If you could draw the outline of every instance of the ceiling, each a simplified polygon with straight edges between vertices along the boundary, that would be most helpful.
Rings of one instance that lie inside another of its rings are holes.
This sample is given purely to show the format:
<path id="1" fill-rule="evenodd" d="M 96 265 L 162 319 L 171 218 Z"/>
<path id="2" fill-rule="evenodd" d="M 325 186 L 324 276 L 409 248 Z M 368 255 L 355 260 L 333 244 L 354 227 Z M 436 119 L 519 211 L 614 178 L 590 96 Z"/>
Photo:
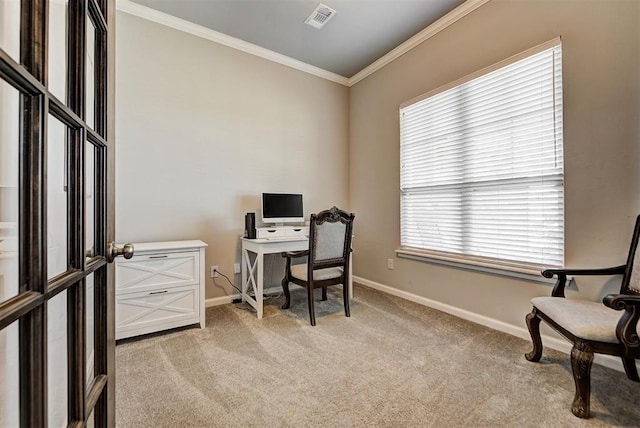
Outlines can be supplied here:
<path id="1" fill-rule="evenodd" d="M 463 3 L 465 0 L 322 0 L 323 4 L 335 10 L 335 14 L 321 30 L 303 23 L 321 1 L 315 0 L 131 0 L 136 3 L 250 43 L 347 78 L 354 75 Z"/>

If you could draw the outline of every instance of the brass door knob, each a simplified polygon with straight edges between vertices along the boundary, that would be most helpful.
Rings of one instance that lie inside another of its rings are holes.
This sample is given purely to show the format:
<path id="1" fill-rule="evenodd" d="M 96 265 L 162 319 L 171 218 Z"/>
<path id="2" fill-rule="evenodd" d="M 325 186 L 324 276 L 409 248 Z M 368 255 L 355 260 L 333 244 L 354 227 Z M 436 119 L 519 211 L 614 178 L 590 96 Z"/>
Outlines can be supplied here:
<path id="1" fill-rule="evenodd" d="M 122 247 L 118 248 L 113 241 L 108 244 L 107 248 L 106 257 L 108 263 L 112 263 L 116 257 L 122 255 L 126 259 L 130 259 L 134 254 L 134 248 L 133 244 L 129 243 L 126 244 Z"/>

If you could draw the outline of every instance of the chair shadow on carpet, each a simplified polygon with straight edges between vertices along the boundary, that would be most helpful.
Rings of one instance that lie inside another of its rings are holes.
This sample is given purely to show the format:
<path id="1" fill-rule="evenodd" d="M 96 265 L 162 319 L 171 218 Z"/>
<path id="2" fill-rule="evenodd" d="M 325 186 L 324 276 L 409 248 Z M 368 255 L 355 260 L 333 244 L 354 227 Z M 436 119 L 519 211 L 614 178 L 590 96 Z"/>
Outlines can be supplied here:
<path id="1" fill-rule="evenodd" d="M 309 324 L 309 313 L 307 303 L 306 289 L 296 287 L 291 290 L 291 300 L 290 307 L 285 310 L 279 309 L 285 300 L 284 296 L 274 297 L 269 302 L 265 302 L 265 313 L 270 312 L 273 308 L 279 314 L 303 323 Z M 327 301 L 321 301 L 321 289 L 316 289 L 314 292 L 315 317 L 319 319 L 329 319 L 338 316 L 343 319 L 347 319 L 344 315 L 344 308 L 342 300 L 342 291 L 340 287 L 327 289 Z M 352 317 L 354 316 L 353 309 L 357 309 L 360 303 L 353 299 L 351 301 Z M 267 306 L 274 306 L 268 309 Z M 357 318 L 357 311 L 355 315 Z"/>

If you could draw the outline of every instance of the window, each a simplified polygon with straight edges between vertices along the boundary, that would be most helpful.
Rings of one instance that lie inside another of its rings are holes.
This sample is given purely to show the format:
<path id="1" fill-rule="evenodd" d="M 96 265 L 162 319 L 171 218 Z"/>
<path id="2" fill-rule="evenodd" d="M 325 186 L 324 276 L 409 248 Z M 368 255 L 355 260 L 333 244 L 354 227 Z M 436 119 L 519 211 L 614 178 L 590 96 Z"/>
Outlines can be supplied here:
<path id="1" fill-rule="evenodd" d="M 562 266 L 564 262 L 564 220 L 561 47 L 560 39 L 556 39 L 402 105 L 400 111 L 401 251 L 432 257 L 491 266 L 530 269 L 541 266 Z"/>

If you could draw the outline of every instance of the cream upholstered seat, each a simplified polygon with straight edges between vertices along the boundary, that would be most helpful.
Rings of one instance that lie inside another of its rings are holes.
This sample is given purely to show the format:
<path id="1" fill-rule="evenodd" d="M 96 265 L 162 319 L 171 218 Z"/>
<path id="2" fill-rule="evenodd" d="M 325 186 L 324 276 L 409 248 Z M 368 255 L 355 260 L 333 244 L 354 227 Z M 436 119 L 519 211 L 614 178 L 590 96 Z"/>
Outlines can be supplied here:
<path id="1" fill-rule="evenodd" d="M 310 216 L 309 249 L 299 252 L 281 253 L 286 260 L 285 276 L 282 281 L 282 285 L 286 300 L 282 308 L 286 309 L 290 307 L 290 294 L 288 286 L 290 282 L 307 288 L 307 296 L 310 320 L 311 325 L 316 325 L 315 318 L 313 292 L 314 288 L 322 288 L 322 300 L 327 300 L 327 286 L 343 284 L 343 297 L 346 317 L 350 316 L 348 289 L 349 265 L 349 258 L 351 250 L 351 240 L 354 215 L 341 210 L 335 207 Z M 308 256 L 308 263 L 292 265 L 292 258 Z"/>
<path id="2" fill-rule="evenodd" d="M 537 308 L 551 318 L 559 325 L 564 328 L 575 336 L 588 340 L 612 343 L 620 343 L 616 336 L 616 327 L 620 317 L 620 313 L 605 306 L 601 303 L 575 299 L 575 300 L 558 297 L 538 297 L 531 300 L 533 306 Z"/>
<path id="3" fill-rule="evenodd" d="M 327 268 L 314 271 L 313 277 L 314 281 L 318 281 L 340 277 L 341 277 L 343 273 L 343 269 L 340 267 L 335 267 L 333 268 Z M 307 269 L 308 268 L 306 263 L 300 264 L 291 266 L 291 275 L 292 277 L 303 281 L 307 281 L 308 274 Z"/>
<path id="4" fill-rule="evenodd" d="M 542 319 L 572 343 L 571 360 L 576 390 L 572 408 L 574 415 L 583 418 L 589 417 L 590 385 L 590 370 L 595 353 L 619 356 L 622 360 L 627 377 L 636 382 L 640 381 L 635 360 L 640 358 L 640 339 L 638 335 L 638 327 L 640 316 L 640 254 L 637 250 L 640 233 L 640 215 L 636 220 L 631 246 L 626 265 L 603 269 L 549 269 L 542 272 L 543 276 L 550 278 L 556 276 L 558 279 L 550 297 L 537 297 L 532 299 L 533 309 L 525 318 L 533 341 L 533 350 L 525 356 L 530 361 L 539 361 L 542 355 L 542 344 L 538 325 Z M 603 303 L 565 298 L 564 289 L 569 275 L 577 276 L 590 275 L 622 275 L 620 294 L 610 294 L 603 299 Z"/>

